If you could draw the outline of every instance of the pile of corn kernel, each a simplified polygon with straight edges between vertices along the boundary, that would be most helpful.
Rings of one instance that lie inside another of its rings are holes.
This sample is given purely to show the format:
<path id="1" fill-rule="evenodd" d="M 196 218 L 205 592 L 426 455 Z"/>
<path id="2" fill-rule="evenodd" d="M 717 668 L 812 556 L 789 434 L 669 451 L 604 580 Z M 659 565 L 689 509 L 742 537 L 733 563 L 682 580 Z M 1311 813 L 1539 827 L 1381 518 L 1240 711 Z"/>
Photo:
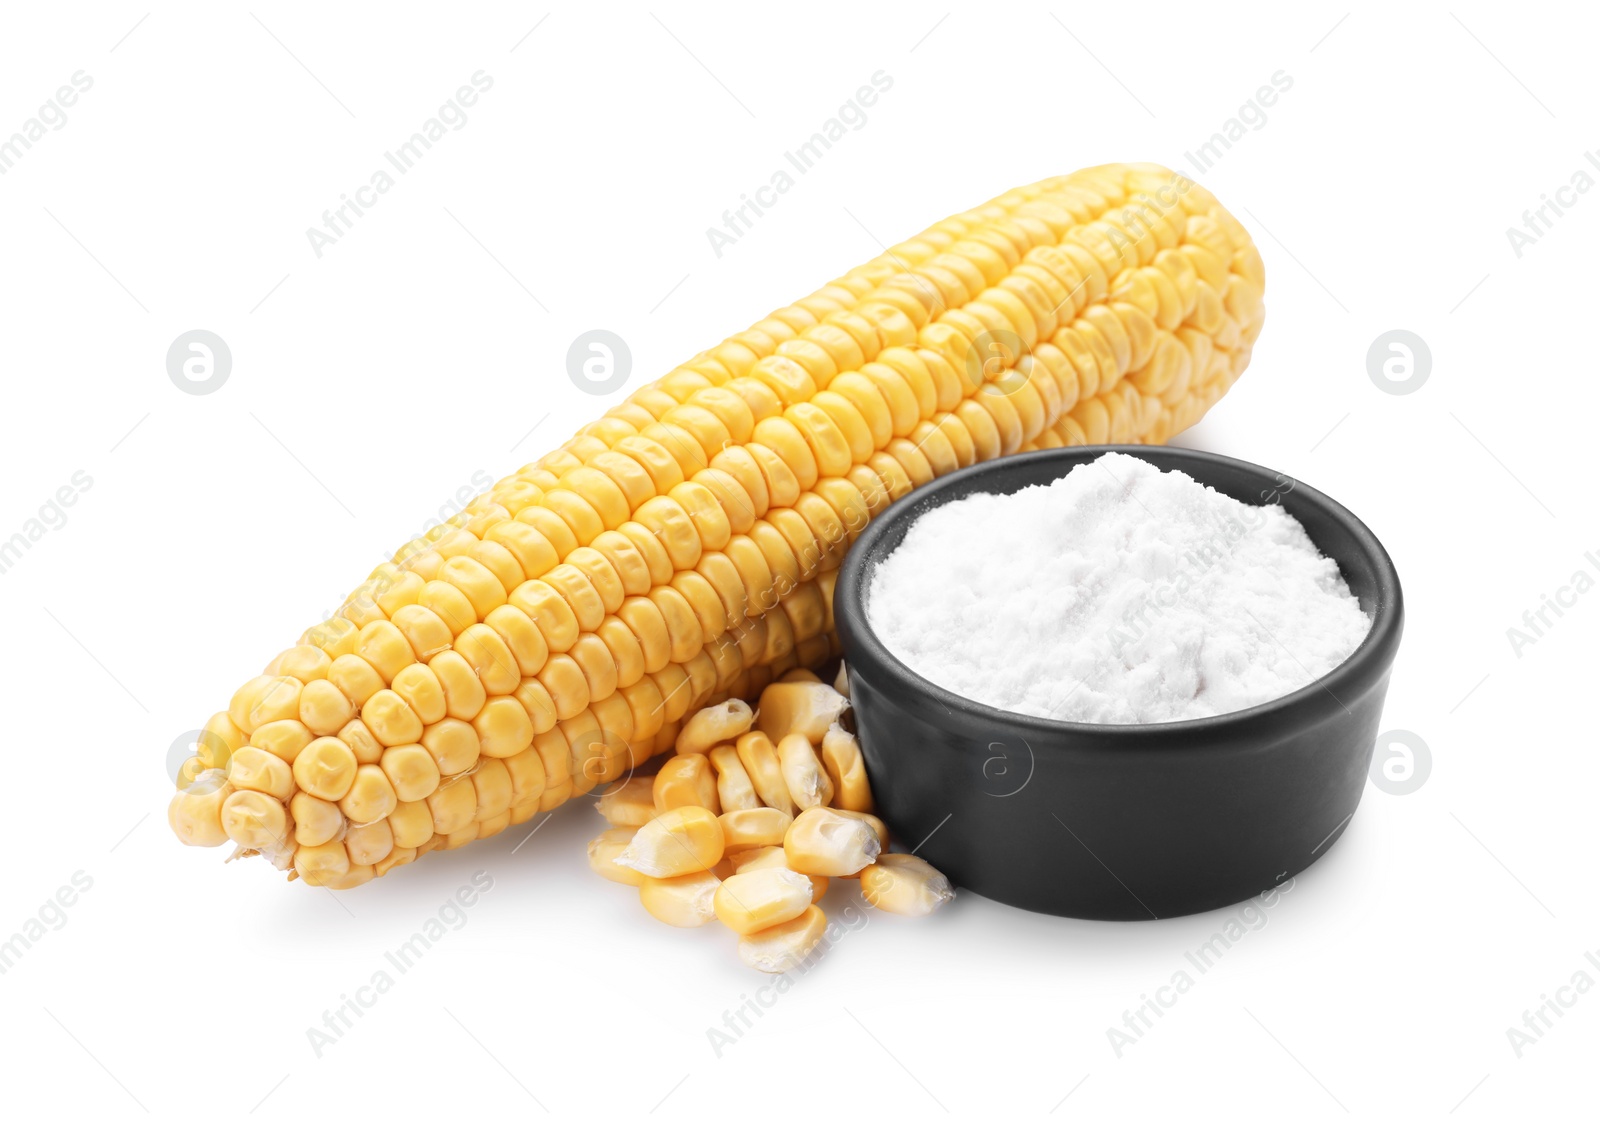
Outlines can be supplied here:
<path id="1" fill-rule="evenodd" d="M 859 743 L 851 731 L 844 669 L 833 687 L 803 668 L 789 673 L 763 690 L 757 711 L 737 698 L 700 710 L 683 725 L 671 756 L 653 776 L 634 776 L 607 791 L 595 805 L 611 826 L 588 844 L 589 866 L 606 879 L 638 888 L 641 905 L 655 918 L 676 927 L 700 927 L 716 919 L 737 934 L 740 960 L 756 970 L 779 974 L 801 963 L 822 941 L 828 922 L 818 903 L 834 878 L 859 879 L 863 899 L 874 908 L 906 916 L 927 916 L 954 897 L 946 877 L 913 854 L 891 853 L 888 829 L 876 816 Z"/>

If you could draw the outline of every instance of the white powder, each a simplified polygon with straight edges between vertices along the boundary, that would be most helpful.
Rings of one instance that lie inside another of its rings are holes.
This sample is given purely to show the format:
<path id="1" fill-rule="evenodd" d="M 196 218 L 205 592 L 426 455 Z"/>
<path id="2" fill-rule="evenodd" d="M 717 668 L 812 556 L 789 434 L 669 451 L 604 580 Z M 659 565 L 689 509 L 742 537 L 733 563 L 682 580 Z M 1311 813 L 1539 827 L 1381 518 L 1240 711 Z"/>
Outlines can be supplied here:
<path id="1" fill-rule="evenodd" d="M 1180 472 L 1164 472 L 1138 458 L 1111 452 L 1054 482 L 1008 495 L 975 494 L 926 512 L 912 524 L 902 544 L 871 573 L 867 603 L 868 623 L 889 650 L 918 674 L 960 696 L 1013 712 L 1053 719 L 1108 724 L 1155 723 L 1228 713 L 1279 698 L 1327 673 L 1355 650 L 1372 625 L 1331 560 L 1320 555 L 1300 524 L 1279 505 L 1251 506 L 1223 495 Z"/>

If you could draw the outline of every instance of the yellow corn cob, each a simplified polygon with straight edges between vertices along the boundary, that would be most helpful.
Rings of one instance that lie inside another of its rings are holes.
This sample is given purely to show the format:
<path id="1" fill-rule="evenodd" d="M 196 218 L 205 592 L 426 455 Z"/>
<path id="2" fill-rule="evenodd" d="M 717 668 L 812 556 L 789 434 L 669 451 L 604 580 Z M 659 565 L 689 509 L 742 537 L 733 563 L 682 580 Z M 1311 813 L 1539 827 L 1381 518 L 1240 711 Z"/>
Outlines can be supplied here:
<path id="1" fill-rule="evenodd" d="M 674 746 L 682 719 L 708 703 L 757 696 L 770 681 L 834 654 L 830 599 L 838 563 L 866 521 L 916 485 L 973 461 L 1061 444 L 1162 441 L 1196 421 L 1244 369 L 1262 323 L 1263 265 L 1245 230 L 1202 188 L 1155 165 L 1107 165 L 1020 188 L 934 226 L 637 391 L 551 454 L 502 480 L 448 523 L 405 545 L 353 592 L 335 617 L 309 630 L 209 721 L 168 813 L 175 833 L 191 845 L 233 840 L 314 884 L 349 888 L 437 848 L 453 848 L 532 818 Z M 757 792 L 781 786 L 769 740 L 749 732 L 734 741 Z M 731 730 L 691 734 L 694 752 L 735 738 Z"/>

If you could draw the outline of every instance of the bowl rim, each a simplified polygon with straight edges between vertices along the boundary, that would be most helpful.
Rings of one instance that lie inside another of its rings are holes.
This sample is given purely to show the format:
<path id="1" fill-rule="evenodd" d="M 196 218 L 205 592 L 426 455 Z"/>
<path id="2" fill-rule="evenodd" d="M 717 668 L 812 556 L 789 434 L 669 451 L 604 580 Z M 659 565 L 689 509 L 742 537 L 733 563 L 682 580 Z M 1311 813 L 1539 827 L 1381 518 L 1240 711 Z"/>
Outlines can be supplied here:
<path id="1" fill-rule="evenodd" d="M 1387 551 L 1368 527 L 1345 506 L 1299 479 L 1261 465 L 1217 453 L 1183 447 L 1118 444 L 1099 444 L 1054 448 L 1010 455 L 960 469 L 924 484 L 898 500 L 867 524 L 841 564 L 835 598 L 836 619 L 846 649 L 859 648 L 873 666 L 910 695 L 919 695 L 954 713 L 991 725 L 1005 726 L 1039 738 L 1048 746 L 1062 744 L 1083 751 L 1076 741 L 1090 738 L 1096 745 L 1119 742 L 1135 746 L 1117 749 L 1118 755 L 1140 750 L 1171 752 L 1175 738 L 1191 737 L 1199 743 L 1291 717 L 1328 695 L 1343 711 L 1351 711 L 1338 690 L 1356 688 L 1392 663 L 1403 624 L 1403 598 L 1399 576 Z M 1243 709 L 1200 718 L 1133 724 L 1108 724 L 1050 719 L 1014 712 L 963 697 L 923 677 L 899 659 L 872 630 L 866 612 L 866 569 L 877 545 L 893 530 L 926 511 L 928 500 L 1003 468 L 1029 463 L 1085 464 L 1113 451 L 1146 459 L 1152 452 L 1196 465 L 1220 465 L 1249 472 L 1272 484 L 1293 481 L 1293 494 L 1342 525 L 1373 570 L 1378 586 L 1371 628 L 1356 649 L 1329 672 L 1284 696 Z"/>

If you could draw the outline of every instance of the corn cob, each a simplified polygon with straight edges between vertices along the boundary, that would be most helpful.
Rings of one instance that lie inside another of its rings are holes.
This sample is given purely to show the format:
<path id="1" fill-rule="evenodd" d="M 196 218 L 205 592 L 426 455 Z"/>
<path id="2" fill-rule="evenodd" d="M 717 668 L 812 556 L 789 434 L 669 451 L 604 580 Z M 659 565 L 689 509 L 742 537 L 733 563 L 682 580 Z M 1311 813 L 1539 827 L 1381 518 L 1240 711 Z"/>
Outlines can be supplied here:
<path id="1" fill-rule="evenodd" d="M 347 889 L 436 848 L 454 848 L 532 818 L 674 746 L 683 719 L 709 703 L 757 695 L 770 681 L 835 654 L 830 605 L 837 565 L 864 522 L 915 486 L 975 460 L 1066 444 L 1163 441 L 1196 421 L 1244 369 L 1263 320 L 1263 265 L 1245 230 L 1203 188 L 1156 165 L 1106 165 L 1021 188 L 937 224 L 634 393 L 552 453 L 512 475 L 374 570 L 331 619 L 309 630 L 208 722 L 168 812 L 173 831 L 188 844 L 233 842 L 314 884 Z M 756 791 L 783 786 L 771 739 L 746 731 L 735 744 Z M 733 741 L 711 725 L 694 740 Z"/>

